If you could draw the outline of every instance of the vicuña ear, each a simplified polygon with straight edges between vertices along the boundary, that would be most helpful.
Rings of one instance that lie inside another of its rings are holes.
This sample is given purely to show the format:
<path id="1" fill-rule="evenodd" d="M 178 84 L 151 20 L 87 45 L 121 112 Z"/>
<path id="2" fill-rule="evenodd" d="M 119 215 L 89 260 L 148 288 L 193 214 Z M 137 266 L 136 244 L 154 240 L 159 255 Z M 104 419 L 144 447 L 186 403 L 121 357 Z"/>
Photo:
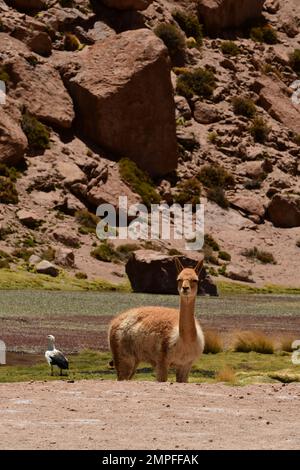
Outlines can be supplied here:
<path id="1" fill-rule="evenodd" d="M 199 275 L 203 267 L 203 265 L 204 259 L 203 259 L 199 261 L 198 261 L 194 269 L 197 275 Z"/>
<path id="2" fill-rule="evenodd" d="M 174 257 L 174 259 L 178 275 L 183 269 L 184 269 L 184 267 L 180 261 L 178 257 Z"/>

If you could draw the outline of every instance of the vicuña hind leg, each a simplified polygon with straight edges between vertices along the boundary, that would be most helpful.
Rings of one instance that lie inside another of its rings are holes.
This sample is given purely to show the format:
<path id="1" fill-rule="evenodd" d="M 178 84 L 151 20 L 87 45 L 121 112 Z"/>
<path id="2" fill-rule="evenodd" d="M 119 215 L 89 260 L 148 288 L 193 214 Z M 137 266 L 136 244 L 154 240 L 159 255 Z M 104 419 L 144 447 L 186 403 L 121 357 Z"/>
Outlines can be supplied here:
<path id="1" fill-rule="evenodd" d="M 176 382 L 178 382 L 183 383 L 188 382 L 188 377 L 192 364 L 189 364 L 184 366 L 176 368 Z"/>

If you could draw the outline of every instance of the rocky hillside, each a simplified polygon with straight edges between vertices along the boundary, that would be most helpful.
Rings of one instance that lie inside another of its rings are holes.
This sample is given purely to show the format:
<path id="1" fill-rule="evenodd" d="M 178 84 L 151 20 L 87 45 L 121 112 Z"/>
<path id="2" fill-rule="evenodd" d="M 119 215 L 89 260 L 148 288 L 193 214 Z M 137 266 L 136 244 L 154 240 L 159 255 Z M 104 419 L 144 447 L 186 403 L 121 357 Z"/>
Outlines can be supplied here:
<path id="1" fill-rule="evenodd" d="M 97 205 L 107 202 L 117 206 L 119 194 L 128 196 L 129 203 L 172 203 L 203 202 L 205 206 L 205 245 L 203 250 L 208 270 L 213 276 L 263 285 L 270 284 L 300 287 L 300 80 L 300 16 L 299 0 L 170 0 L 0 0 L 0 79 L 6 88 L 6 101 L 1 94 L 0 120 L 0 268 L 54 274 L 65 271 L 79 278 L 102 278 L 119 283 L 125 279 L 125 263 L 132 251 L 142 248 L 170 254 L 185 253 L 183 241 L 153 242 L 121 240 L 101 244 L 95 235 Z"/>

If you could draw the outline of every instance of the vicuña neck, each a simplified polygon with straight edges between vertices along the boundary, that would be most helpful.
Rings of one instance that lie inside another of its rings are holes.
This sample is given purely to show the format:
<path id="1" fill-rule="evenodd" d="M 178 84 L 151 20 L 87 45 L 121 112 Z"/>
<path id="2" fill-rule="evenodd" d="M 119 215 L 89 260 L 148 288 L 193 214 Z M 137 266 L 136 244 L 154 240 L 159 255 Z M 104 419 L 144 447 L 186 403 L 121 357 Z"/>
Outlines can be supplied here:
<path id="1" fill-rule="evenodd" d="M 180 304 L 179 327 L 179 333 L 180 337 L 186 340 L 194 340 L 197 334 L 195 320 L 194 316 L 195 304 L 195 297 L 186 297 L 180 296 Z"/>

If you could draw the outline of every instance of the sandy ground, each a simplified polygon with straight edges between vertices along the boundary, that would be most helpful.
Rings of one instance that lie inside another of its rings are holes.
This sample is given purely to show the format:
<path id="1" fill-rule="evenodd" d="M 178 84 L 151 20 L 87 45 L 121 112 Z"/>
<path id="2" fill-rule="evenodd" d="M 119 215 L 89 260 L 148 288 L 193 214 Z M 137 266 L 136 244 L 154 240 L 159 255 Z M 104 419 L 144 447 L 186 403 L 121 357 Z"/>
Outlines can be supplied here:
<path id="1" fill-rule="evenodd" d="M 138 382 L 84 381 L 74 383 L 58 382 L 38 383 L 0 384 L 0 449 L 178 449 L 300 449 L 300 385 L 290 384 L 254 385 L 243 387 L 234 387 L 221 384 L 166 384 Z"/>

